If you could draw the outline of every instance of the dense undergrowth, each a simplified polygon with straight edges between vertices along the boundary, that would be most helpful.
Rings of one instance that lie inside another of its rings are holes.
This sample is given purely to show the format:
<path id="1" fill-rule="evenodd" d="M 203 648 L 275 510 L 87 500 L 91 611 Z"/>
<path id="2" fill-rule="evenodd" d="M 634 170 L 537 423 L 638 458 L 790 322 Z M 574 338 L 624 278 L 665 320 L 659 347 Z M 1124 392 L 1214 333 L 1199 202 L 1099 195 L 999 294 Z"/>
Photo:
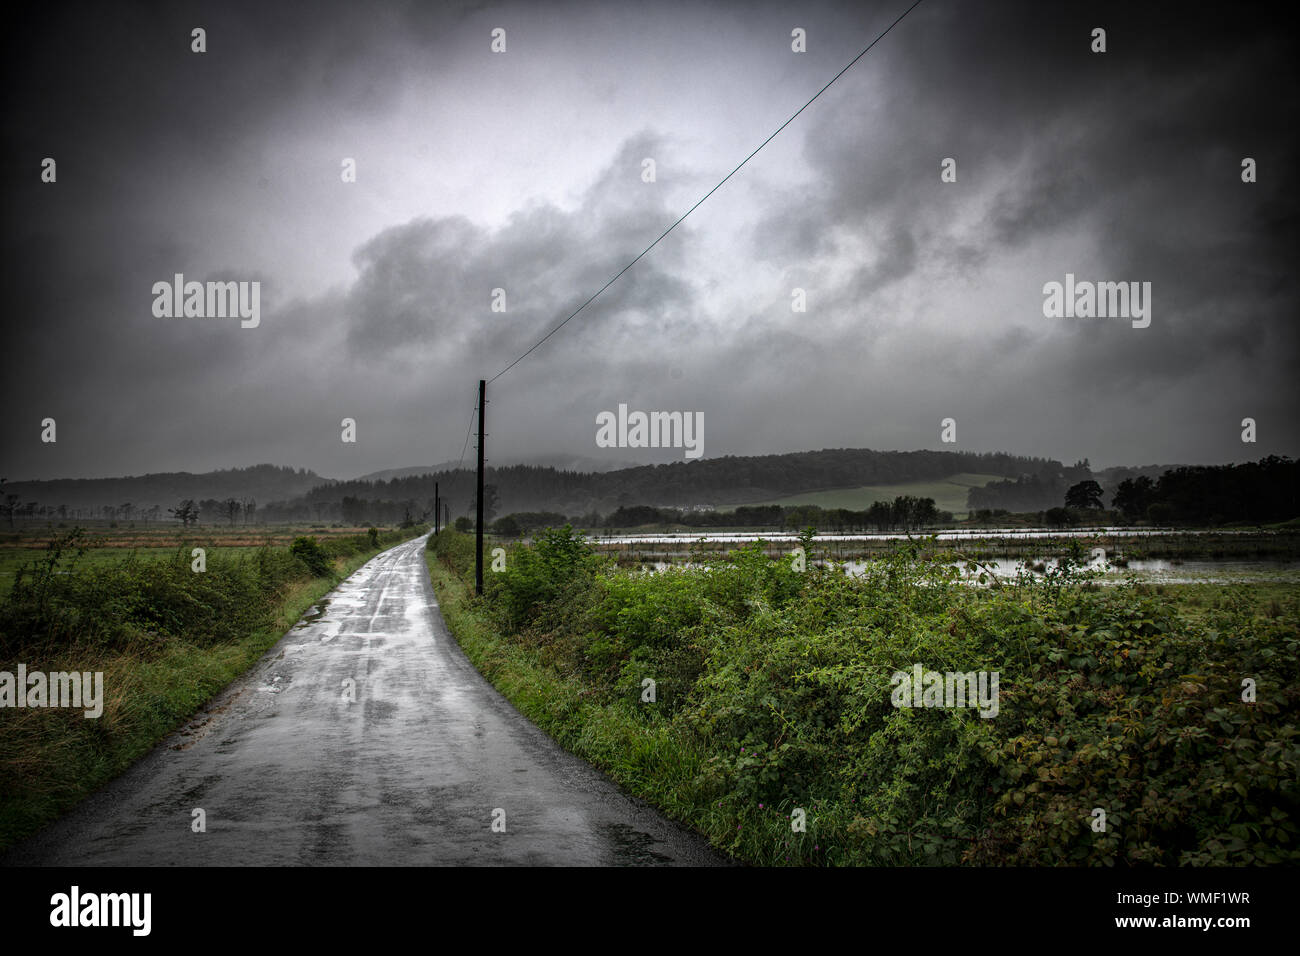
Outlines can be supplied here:
<path id="1" fill-rule="evenodd" d="M 769 865 L 824 864 L 1226 865 L 1295 863 L 1300 649 L 1296 595 L 1262 610 L 1248 585 L 1224 586 L 1215 605 L 1184 613 L 1176 598 L 1135 583 L 1099 588 L 1073 566 L 985 588 L 959 583 L 954 572 L 903 545 L 855 579 L 834 568 L 767 558 L 761 544 L 654 574 L 618 569 L 594 554 L 578 534 L 562 528 L 508 549 L 503 572 L 488 573 L 484 598 L 472 596 L 473 538 L 448 531 L 430 540 L 430 566 L 448 623 L 475 663 L 521 710 L 565 745 L 744 862 Z M 997 716 L 983 717 L 971 708 L 894 707 L 890 677 L 917 664 L 936 672 L 999 672 Z"/>

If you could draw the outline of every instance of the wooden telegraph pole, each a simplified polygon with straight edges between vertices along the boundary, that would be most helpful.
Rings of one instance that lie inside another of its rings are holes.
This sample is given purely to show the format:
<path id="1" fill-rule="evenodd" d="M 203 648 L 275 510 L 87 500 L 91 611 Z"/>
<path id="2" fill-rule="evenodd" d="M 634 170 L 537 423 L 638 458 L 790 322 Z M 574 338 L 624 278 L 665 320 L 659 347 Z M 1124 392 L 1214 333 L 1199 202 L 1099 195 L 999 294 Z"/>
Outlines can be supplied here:
<path id="1" fill-rule="evenodd" d="M 485 402 L 486 380 L 479 380 L 479 387 L 477 488 L 476 507 L 476 595 L 482 595 L 484 590 L 483 565 L 484 503 L 484 474 Z"/>
<path id="2" fill-rule="evenodd" d="M 435 481 L 435 498 L 434 503 L 435 525 L 434 531 L 435 535 L 439 533 L 439 528 L 441 513 L 441 506 L 439 494 L 439 483 Z"/>

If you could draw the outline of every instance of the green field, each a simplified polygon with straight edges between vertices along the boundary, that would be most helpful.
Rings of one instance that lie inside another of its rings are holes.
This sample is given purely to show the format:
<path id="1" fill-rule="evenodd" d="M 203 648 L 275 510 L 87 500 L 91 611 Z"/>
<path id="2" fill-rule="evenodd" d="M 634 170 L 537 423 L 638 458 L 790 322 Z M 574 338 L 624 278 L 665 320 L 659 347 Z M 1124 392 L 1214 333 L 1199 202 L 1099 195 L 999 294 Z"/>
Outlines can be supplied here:
<path id="1" fill-rule="evenodd" d="M 841 508 L 860 511 L 868 508 L 876 501 L 891 501 L 898 496 L 907 495 L 933 499 L 940 510 L 950 511 L 957 515 L 966 513 L 967 492 L 972 487 L 979 487 L 991 481 L 1002 480 L 1002 476 L 960 473 L 938 481 L 905 483 L 889 485 L 874 485 L 807 493 L 745 504 L 790 506 L 803 505 L 815 505 L 827 509 Z"/>

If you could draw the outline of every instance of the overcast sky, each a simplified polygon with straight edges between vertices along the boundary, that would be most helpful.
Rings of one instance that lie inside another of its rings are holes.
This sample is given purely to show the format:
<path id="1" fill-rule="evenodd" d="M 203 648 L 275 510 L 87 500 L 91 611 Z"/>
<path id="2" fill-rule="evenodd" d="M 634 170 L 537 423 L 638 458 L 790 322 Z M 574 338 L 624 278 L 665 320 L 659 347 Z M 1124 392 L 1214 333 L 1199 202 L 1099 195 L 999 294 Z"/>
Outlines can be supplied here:
<path id="1" fill-rule="evenodd" d="M 6 21 L 3 154 L 5 332 L 0 357 L 0 475 L 11 480 L 193 471 L 271 461 L 338 477 L 460 458 L 480 378 L 492 378 L 583 302 L 735 166 L 907 8 L 910 0 L 857 3 L 227 3 L 32 4 Z M 1277 7 L 1162 5 L 925 0 L 680 226 L 569 324 L 489 388 L 488 457 L 498 463 L 555 453 L 638 462 L 681 460 L 683 451 L 595 447 L 597 413 L 618 408 L 703 412 L 705 457 L 844 447 L 1005 451 L 1094 464 L 1216 463 L 1298 452 L 1296 47 Z M 261 282 L 261 321 L 155 317 L 152 285 L 173 277 Z M 1073 273 L 1078 279 L 1152 283 L 1150 327 L 1115 318 L 1045 318 L 1043 286 Z M 1244 417 L 1257 420 L 1258 443 L 1240 441 Z M 941 442 L 941 419 L 956 419 L 956 445 Z M 1256 159 L 1258 182 L 1242 183 L 1242 158 Z M 1106 29 L 1106 53 L 1091 53 L 1093 27 Z M 356 443 L 341 442 L 342 418 L 356 419 Z M 193 27 L 206 29 L 206 53 L 191 52 Z M 41 182 L 43 158 L 56 159 L 57 182 Z M 56 419 L 57 442 L 41 442 L 43 418 Z M 955 158 L 957 182 L 941 182 L 941 161 Z M 805 29 L 807 52 L 792 52 L 792 29 Z M 494 288 L 506 290 L 506 312 L 491 311 Z M 793 289 L 806 290 L 806 312 L 792 311 Z M 356 182 L 343 182 L 343 159 L 356 160 Z M 493 29 L 505 30 L 505 52 L 491 51 Z"/>

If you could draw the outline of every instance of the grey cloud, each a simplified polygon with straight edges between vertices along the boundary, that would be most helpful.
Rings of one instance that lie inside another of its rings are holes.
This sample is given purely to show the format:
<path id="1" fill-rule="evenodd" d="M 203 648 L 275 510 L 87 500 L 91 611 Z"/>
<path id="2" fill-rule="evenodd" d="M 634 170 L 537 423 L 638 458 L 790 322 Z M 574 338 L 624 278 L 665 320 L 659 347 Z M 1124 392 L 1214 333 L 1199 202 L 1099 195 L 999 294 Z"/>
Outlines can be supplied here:
<path id="1" fill-rule="evenodd" d="M 307 8 L 239 4 L 24 7 L 3 40 L 8 72 L 1 188 L 9 215 L 0 242 L 9 267 L 1 386 L 0 475 L 99 474 L 275 461 L 341 475 L 459 455 L 476 379 L 493 375 L 568 315 L 741 158 L 709 145 L 809 95 L 897 13 L 877 5 L 813 4 L 798 11 L 811 43 L 807 56 L 788 53 L 788 5 L 675 4 L 625 10 L 586 4 L 324 4 Z M 1258 409 L 1273 451 L 1294 449 L 1297 365 L 1296 163 L 1295 38 L 1268 26 L 1276 8 L 1234 18 L 1173 4 L 925 3 L 709 202 L 492 390 L 492 450 L 502 458 L 563 450 L 594 455 L 592 415 L 620 401 L 705 410 L 708 455 L 834 446 L 937 447 L 938 419 L 959 409 L 959 435 L 980 447 L 1108 462 L 1243 455 L 1223 437 L 1238 408 Z M 265 298 L 259 330 L 154 320 L 149 285 L 179 270 L 191 278 L 263 278 Z M 1040 286 L 1066 274 L 1153 282 L 1156 312 L 1151 328 L 1042 318 Z M 482 170 L 479 194 L 505 199 L 496 219 L 466 213 L 455 190 L 371 176 L 451 127 Z M 585 178 L 552 184 L 560 119 L 596 115 L 630 89 L 638 93 L 618 127 L 581 131 Z M 333 143 L 353 143 L 393 118 L 395 142 L 367 141 L 362 185 L 340 200 Z M 316 255 L 312 230 L 329 231 L 337 256 L 304 287 L 281 274 L 299 245 Z M 452 110 L 486 82 L 493 115 L 442 116 L 418 100 L 431 86 L 456 92 L 439 109 Z M 704 49 L 712 59 L 689 103 L 658 100 L 655 90 L 697 63 Z M 511 60 L 487 62 L 485 25 L 511 24 Z M 60 418 L 60 446 L 39 448 L 32 423 L 48 413 Z M 546 95 L 577 57 L 584 94 Z M 42 155 L 59 156 L 60 183 L 46 188 L 31 173 Z M 357 417 L 364 441 L 351 449 L 337 441 L 340 416 Z M 209 54 L 188 54 L 189 26 L 208 25 Z M 1236 167 L 1244 154 L 1260 160 L 1259 183 L 1241 184 Z M 1105 24 L 1111 52 L 1089 54 L 1088 31 Z M 939 160 L 957 158 L 959 184 L 939 183 Z M 924 335 L 907 325 L 915 302 L 929 307 Z M 792 286 L 809 290 L 809 313 L 790 312 Z M 640 161 L 656 158 L 659 183 L 640 182 Z M 509 312 L 489 311 L 494 287 L 507 289 Z M 742 250 L 724 245 L 732 230 L 748 237 Z"/>
<path id="2" fill-rule="evenodd" d="M 360 274 L 350 294 L 349 346 L 364 354 L 381 354 L 401 348 L 466 350 L 466 357 L 502 367 L 579 306 L 653 239 L 654 222 L 672 222 L 660 192 L 636 179 L 640 157 L 656 148 L 659 140 L 645 133 L 627 141 L 573 211 L 539 203 L 517 213 L 497 231 L 486 230 L 459 216 L 418 220 L 388 230 L 365 243 L 353 257 Z M 574 319 L 571 340 L 560 348 L 571 352 L 585 340 L 618 344 L 649 324 L 659 327 L 662 314 L 691 307 L 693 295 L 689 282 L 669 270 L 681 266 L 688 229 L 680 227 L 673 245 L 655 249 Z M 493 289 L 505 291 L 506 312 L 492 312 Z M 637 313 L 654 315 L 653 319 L 637 319 Z"/>

